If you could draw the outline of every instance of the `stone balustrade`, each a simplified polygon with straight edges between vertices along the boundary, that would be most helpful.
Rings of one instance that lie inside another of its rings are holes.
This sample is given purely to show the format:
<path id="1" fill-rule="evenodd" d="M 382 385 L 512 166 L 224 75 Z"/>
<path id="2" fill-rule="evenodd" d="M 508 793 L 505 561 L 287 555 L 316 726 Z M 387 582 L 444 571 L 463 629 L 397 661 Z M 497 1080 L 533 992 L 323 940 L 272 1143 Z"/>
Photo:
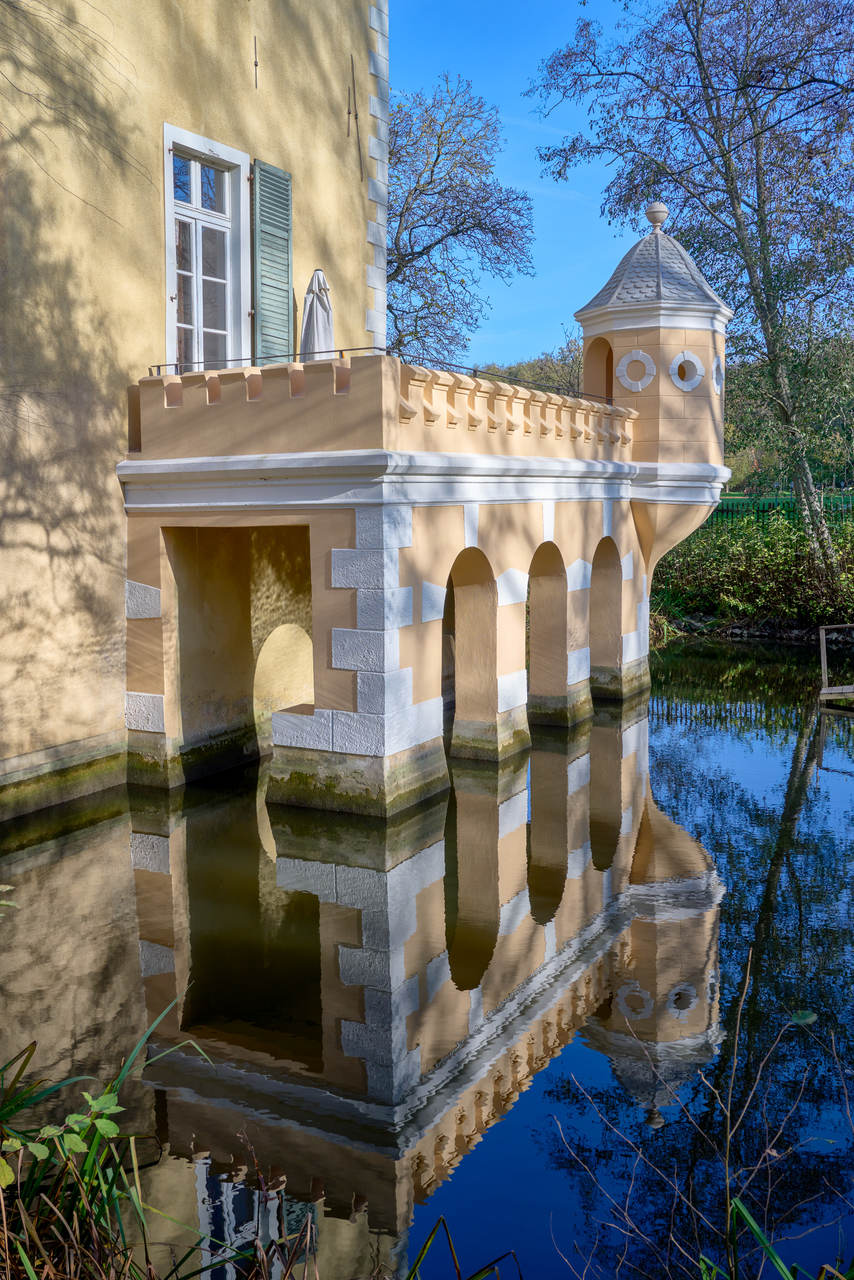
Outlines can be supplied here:
<path id="1" fill-rule="evenodd" d="M 374 355 L 305 364 L 291 364 L 146 378 L 130 391 L 129 451 L 143 457 L 194 457 L 315 452 L 325 450 L 375 449 L 629 461 L 631 457 L 631 423 L 637 411 L 461 374 L 407 365 L 392 357 Z"/>

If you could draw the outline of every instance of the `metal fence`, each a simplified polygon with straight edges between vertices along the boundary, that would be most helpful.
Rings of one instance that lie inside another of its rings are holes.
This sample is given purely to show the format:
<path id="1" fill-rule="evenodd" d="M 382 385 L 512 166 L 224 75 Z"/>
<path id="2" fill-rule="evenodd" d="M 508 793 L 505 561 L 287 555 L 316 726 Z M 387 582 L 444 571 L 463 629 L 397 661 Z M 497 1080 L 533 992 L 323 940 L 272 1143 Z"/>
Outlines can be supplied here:
<path id="1" fill-rule="evenodd" d="M 803 521 L 800 510 L 794 495 L 782 494 L 772 497 L 724 497 L 709 519 L 709 523 L 730 524 L 746 519 L 765 522 L 777 512 L 792 523 L 799 524 Z M 840 524 L 854 518 L 854 492 L 825 492 L 820 496 L 827 523 L 833 525 Z"/>

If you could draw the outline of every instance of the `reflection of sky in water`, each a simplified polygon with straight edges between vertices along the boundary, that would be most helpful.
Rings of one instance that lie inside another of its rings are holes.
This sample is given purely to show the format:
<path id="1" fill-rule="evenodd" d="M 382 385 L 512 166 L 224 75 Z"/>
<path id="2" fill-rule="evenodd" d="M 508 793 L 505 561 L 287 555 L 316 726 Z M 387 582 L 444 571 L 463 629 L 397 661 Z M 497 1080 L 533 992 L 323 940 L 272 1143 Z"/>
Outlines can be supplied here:
<path id="1" fill-rule="evenodd" d="M 727 727 L 701 728 L 689 718 L 673 723 L 651 716 L 649 777 L 658 807 L 690 832 L 709 851 L 728 890 L 721 907 L 721 965 L 723 1022 L 732 1026 L 732 1009 L 745 969 L 747 948 L 753 945 L 756 1000 L 747 1035 L 765 1043 L 791 1009 L 808 1006 L 820 1014 L 814 1029 L 826 1039 L 835 1032 L 843 1062 L 850 1062 L 854 841 L 854 778 L 831 770 L 854 770 L 850 723 L 828 720 L 821 772 L 808 761 L 801 803 L 789 830 L 781 833 L 781 820 L 793 788 L 793 758 L 798 750 L 798 730 L 813 701 L 795 718 L 783 699 L 782 715 L 760 728 L 751 709 L 739 705 L 752 697 L 748 678 L 730 698 L 736 709 Z M 518 1248 L 526 1274 L 557 1274 L 565 1266 L 555 1254 L 551 1236 L 580 1271 L 597 1232 L 592 1220 L 608 1218 L 607 1203 L 561 1146 L 557 1125 L 592 1152 L 603 1187 L 616 1195 L 627 1185 L 629 1162 L 613 1155 L 623 1149 L 572 1086 L 570 1076 L 600 1101 L 610 1100 L 609 1119 L 654 1157 L 690 1139 L 689 1127 L 675 1115 L 676 1107 L 663 1108 L 669 1123 L 660 1133 L 645 1132 L 636 1106 L 614 1078 L 607 1058 L 585 1046 L 580 1035 L 534 1081 L 502 1123 L 491 1129 L 447 1182 L 416 1213 L 410 1248 L 416 1247 L 441 1212 L 449 1219 L 465 1271 L 513 1244 Z M 835 1076 L 828 1070 L 818 1073 L 815 1097 L 807 1098 L 800 1135 L 804 1149 L 825 1152 L 831 1182 L 846 1190 L 851 1184 L 850 1133 Z M 848 1219 L 782 1246 L 787 1258 L 812 1269 L 835 1259 L 841 1232 L 847 1225 L 847 1263 L 853 1248 L 854 1224 Z M 772 1061 L 769 1079 L 780 1086 L 777 1096 L 791 1098 L 810 1069 L 802 1032 L 789 1033 L 785 1053 Z M 847 1211 L 828 1194 L 793 1217 L 792 1235 Z M 667 692 L 678 697 L 680 666 L 691 672 L 690 654 L 671 659 Z M 704 1094 L 696 1081 L 680 1091 L 694 1114 L 700 1115 Z M 635 1205 L 639 1221 L 648 1222 L 665 1204 L 662 1197 Z M 820 1192 L 821 1168 L 802 1189 L 804 1198 Z M 778 862 L 781 866 L 768 910 L 768 884 Z M 699 693 L 689 686 L 684 701 L 690 706 Z M 439 1266 L 424 1275 L 441 1275 Z"/>

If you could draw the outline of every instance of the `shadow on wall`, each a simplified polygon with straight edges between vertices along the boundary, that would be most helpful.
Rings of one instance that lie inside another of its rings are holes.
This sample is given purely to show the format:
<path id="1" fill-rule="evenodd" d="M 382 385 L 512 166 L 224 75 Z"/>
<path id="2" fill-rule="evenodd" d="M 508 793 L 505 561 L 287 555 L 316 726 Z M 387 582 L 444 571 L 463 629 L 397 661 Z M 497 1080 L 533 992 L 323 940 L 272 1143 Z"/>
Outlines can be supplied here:
<path id="1" fill-rule="evenodd" d="M 0 0 L 3 130 L 0 140 L 3 210 L 0 232 L 0 519 L 0 759 L 108 732 L 121 739 L 124 689 L 123 515 L 114 468 L 126 445 L 126 389 L 163 350 L 162 303 L 157 297 L 158 324 L 139 329 L 140 299 L 149 317 L 163 269 L 161 163 L 163 117 L 158 84 L 176 124 L 246 149 L 303 176 L 294 193 L 296 222 L 304 227 L 331 170 L 347 177 L 336 191 L 335 212 L 312 223 L 312 251 L 333 273 L 339 314 L 364 316 L 365 273 L 345 270 L 353 244 L 339 229 L 353 227 L 363 248 L 367 202 L 358 180 L 360 157 L 345 127 L 350 55 L 327 37 L 324 7 L 284 3 L 293 61 L 310 66 L 318 105 L 317 134 L 297 131 L 278 149 L 268 141 L 276 135 L 259 118 L 259 104 L 277 76 L 272 38 L 260 44 L 261 97 L 255 97 L 252 56 L 235 46 L 233 0 L 213 0 L 201 9 L 158 0 L 136 9 L 111 1 L 101 9 L 81 4 L 22 6 L 15 0 Z M 329 139 L 332 154 L 326 167 L 311 163 L 318 134 Z M 226 128 L 222 100 L 209 95 L 210 84 L 233 85 Z M 367 6 L 352 22 L 353 41 L 367 41 Z M 369 82 L 357 84 L 365 119 L 369 119 Z M 137 90 L 143 59 L 157 71 Z M 196 26 L 204 9 L 205 39 Z M 364 342 L 342 333 L 343 345 Z"/>
<path id="2" fill-rule="evenodd" d="M 118 366 L 107 320 L 86 300 L 75 255 L 63 245 L 63 210 L 76 196 L 50 177 L 52 164 L 71 147 L 97 159 L 103 183 L 116 184 L 135 166 L 126 151 L 131 141 L 114 102 L 123 84 L 110 49 L 70 15 L 45 5 L 38 12 L 1 0 L 0 43 L 4 65 L 4 128 L 0 148 L 0 169 L 3 173 L 3 214 L 0 247 L 0 593 L 0 756 L 16 755 L 68 738 L 120 727 L 123 674 L 121 505 L 113 470 L 123 431 L 122 410 L 127 373 Z M 84 202 L 97 212 L 98 190 Z"/>

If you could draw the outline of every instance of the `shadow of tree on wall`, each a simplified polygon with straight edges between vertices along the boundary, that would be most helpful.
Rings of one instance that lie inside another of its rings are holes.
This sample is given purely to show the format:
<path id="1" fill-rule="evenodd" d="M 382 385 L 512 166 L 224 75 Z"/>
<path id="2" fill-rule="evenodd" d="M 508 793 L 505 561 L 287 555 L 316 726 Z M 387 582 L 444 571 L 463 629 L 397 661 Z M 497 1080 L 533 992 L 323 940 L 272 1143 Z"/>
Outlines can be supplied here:
<path id="1" fill-rule="evenodd" d="M 114 465 L 125 450 L 126 386 L 146 371 L 139 361 L 163 359 L 163 324 L 151 325 L 151 300 L 162 278 L 161 109 L 183 127 L 250 151 L 299 175 L 294 188 L 295 217 L 320 260 L 329 270 L 342 312 L 365 315 L 364 266 L 352 262 L 351 239 L 341 231 L 356 227 L 363 248 L 369 206 L 355 139 L 346 133 L 351 51 L 329 37 L 325 13 L 289 0 L 278 0 L 259 45 L 261 87 L 277 94 L 284 64 L 294 85 L 310 64 L 317 128 L 285 131 L 281 145 L 255 92 L 251 23 L 236 42 L 233 0 L 214 0 L 198 8 L 158 0 L 138 11 L 111 0 L 99 9 L 85 0 L 0 0 L 0 168 L 3 208 L 0 236 L 0 718 L 0 759 L 103 733 L 121 736 L 124 686 L 123 518 Z M 343 6 L 340 19 L 362 61 L 367 42 L 368 5 L 354 17 Z M 327 180 L 312 162 L 318 136 L 329 142 L 330 171 L 340 178 L 331 207 Z M 367 70 L 357 83 L 360 110 L 369 118 Z M 211 91 L 212 84 L 226 89 L 228 111 Z M 117 261 L 124 267 L 125 280 L 109 279 Z M 147 299 L 145 317 L 136 305 L 137 295 Z"/>
<path id="2" fill-rule="evenodd" d="M 9 756 L 117 727 L 120 705 L 112 706 L 123 673 L 123 638 L 116 621 L 121 618 L 122 558 L 121 508 L 113 468 L 123 435 L 122 406 L 127 375 L 115 359 L 108 323 L 86 299 L 75 249 L 69 242 L 64 214 L 70 203 L 82 202 L 98 210 L 98 190 L 73 190 L 63 180 L 68 154 L 96 156 L 105 183 L 120 181 L 129 168 L 141 169 L 129 153 L 130 132 L 123 120 L 127 76 L 118 53 L 77 18 L 74 8 L 0 0 L 0 101 L 3 115 L 0 149 L 3 205 L 0 292 L 0 724 L 0 755 Z M 81 671 L 100 672 L 102 684 L 85 692 L 78 677 Z"/>

